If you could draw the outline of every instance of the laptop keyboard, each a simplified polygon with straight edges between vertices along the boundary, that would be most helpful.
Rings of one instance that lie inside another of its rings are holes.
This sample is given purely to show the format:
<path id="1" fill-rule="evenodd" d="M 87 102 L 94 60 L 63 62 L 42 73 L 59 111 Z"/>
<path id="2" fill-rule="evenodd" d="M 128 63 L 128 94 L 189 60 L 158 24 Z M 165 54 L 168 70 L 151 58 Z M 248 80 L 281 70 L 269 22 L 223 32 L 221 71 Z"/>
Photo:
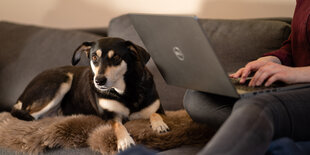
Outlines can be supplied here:
<path id="1" fill-rule="evenodd" d="M 286 85 L 285 83 L 281 82 L 276 82 L 271 85 L 272 86 L 267 87 L 262 84 L 261 86 L 252 87 L 248 86 L 249 83 L 251 79 L 247 79 L 245 83 L 241 84 L 240 82 L 239 84 L 239 79 L 235 79 L 231 78 L 231 81 L 236 88 L 237 90 L 241 90 L 246 92 L 250 92 L 264 90 L 268 89 L 272 90 L 274 88 L 282 87 Z"/>

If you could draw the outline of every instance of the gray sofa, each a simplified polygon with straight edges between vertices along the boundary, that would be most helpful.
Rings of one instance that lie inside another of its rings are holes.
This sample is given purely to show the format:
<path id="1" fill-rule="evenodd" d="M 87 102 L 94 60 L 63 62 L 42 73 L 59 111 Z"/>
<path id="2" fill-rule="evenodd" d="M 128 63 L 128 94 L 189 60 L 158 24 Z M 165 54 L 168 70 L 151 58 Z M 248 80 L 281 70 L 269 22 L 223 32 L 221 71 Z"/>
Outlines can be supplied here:
<path id="1" fill-rule="evenodd" d="M 11 106 L 15 103 L 17 98 L 22 92 L 25 87 L 34 76 L 45 69 L 58 66 L 69 65 L 73 51 L 84 41 L 95 40 L 105 36 L 120 37 L 144 46 L 127 15 L 112 19 L 108 28 L 72 30 L 65 30 L 48 28 L 4 22 L 0 22 L 0 100 L 0 111 L 9 111 Z M 232 72 L 244 65 L 249 61 L 254 59 L 269 51 L 279 48 L 282 42 L 287 39 L 290 33 L 290 18 L 276 18 L 272 19 L 225 20 L 207 19 L 200 19 L 199 21 L 205 31 L 219 58 L 227 72 Z M 169 110 L 183 109 L 182 101 L 185 89 L 167 85 L 164 81 L 152 60 L 146 65 L 154 75 L 154 77 L 164 109 Z M 194 154 L 200 150 L 202 146 L 192 145 L 194 146 L 184 146 L 161 152 L 159 154 Z M 98 154 L 85 147 L 78 149 L 55 149 L 45 152 L 49 154 Z M 15 152 L 2 148 L 0 154 L 9 154 Z M 84 56 L 80 65 L 87 65 L 87 61 Z"/>

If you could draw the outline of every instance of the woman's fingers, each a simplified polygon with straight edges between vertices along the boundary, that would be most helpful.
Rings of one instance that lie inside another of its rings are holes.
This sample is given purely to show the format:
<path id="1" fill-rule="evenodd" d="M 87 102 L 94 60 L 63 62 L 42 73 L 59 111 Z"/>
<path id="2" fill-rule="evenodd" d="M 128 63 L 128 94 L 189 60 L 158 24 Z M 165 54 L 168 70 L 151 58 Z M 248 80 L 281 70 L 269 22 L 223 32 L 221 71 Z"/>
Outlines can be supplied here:
<path id="1" fill-rule="evenodd" d="M 249 76 L 251 72 L 256 71 L 262 66 L 262 65 L 261 61 L 257 60 L 255 61 L 253 61 L 247 64 L 244 68 L 240 76 L 240 83 L 245 83 L 245 80 L 246 82 L 248 76 Z"/>
<path id="2" fill-rule="evenodd" d="M 246 82 L 248 76 L 249 76 L 251 72 L 259 70 L 261 68 L 267 64 L 272 63 L 267 61 L 266 60 L 262 58 L 257 60 L 249 62 L 245 67 L 241 68 L 236 72 L 230 75 L 231 78 L 240 78 L 240 83 L 245 83 L 245 80 Z M 256 85 L 261 85 L 266 78 L 268 78 L 269 74 L 263 73 L 265 74 L 262 74 L 263 72 L 259 73 L 256 73 L 256 78 L 253 79 L 255 80 L 251 80 L 251 85 L 255 86 Z M 264 76 L 261 76 L 262 75 Z"/>
<path id="3" fill-rule="evenodd" d="M 239 83 L 240 82 L 241 83 L 245 83 L 245 82 L 247 78 L 251 72 L 251 67 L 245 67 L 241 75 Z"/>
<path id="4" fill-rule="evenodd" d="M 292 76 L 291 72 L 289 75 L 288 73 L 293 71 L 292 69 L 286 66 L 274 63 L 267 63 L 267 64 L 260 68 L 256 73 L 252 79 L 249 84 L 249 86 L 259 86 L 263 84 L 265 82 L 264 86 L 269 86 L 276 81 L 282 81 L 288 83 L 292 82 L 292 81 L 295 79 L 290 77 L 295 76 L 294 73 Z M 291 80 L 292 78 L 293 80 Z"/>
<path id="5" fill-rule="evenodd" d="M 279 74 L 275 74 L 269 78 L 265 83 L 264 86 L 268 87 L 273 83 L 276 81 L 280 80 Z"/>
<path id="6" fill-rule="evenodd" d="M 229 77 L 234 78 L 239 78 L 240 77 L 242 73 L 244 68 L 240 68 L 237 72 L 234 73 L 229 75 Z"/>
<path id="7" fill-rule="evenodd" d="M 278 71 L 274 69 L 274 63 L 267 63 L 267 64 L 259 68 L 259 69 L 255 74 L 251 80 L 249 84 L 249 86 L 258 86 L 262 85 L 262 83 L 276 72 Z"/>

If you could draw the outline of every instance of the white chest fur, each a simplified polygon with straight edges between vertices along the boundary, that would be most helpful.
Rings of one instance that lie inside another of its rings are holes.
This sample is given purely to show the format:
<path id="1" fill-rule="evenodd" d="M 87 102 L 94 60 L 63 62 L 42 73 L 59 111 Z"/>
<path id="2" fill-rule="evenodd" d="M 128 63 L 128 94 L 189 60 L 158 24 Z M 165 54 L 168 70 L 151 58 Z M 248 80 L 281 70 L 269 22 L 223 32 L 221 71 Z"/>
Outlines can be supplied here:
<path id="1" fill-rule="evenodd" d="M 155 100 L 152 104 L 145 108 L 140 111 L 133 113 L 129 116 L 129 120 L 142 119 L 149 119 L 152 114 L 156 112 L 159 108 L 160 104 L 160 100 Z"/>
<path id="2" fill-rule="evenodd" d="M 109 111 L 114 112 L 122 116 L 127 117 L 129 116 L 130 112 L 130 110 L 125 106 L 119 102 L 115 100 L 108 99 L 102 98 L 100 98 L 99 101 L 99 105 L 100 107 Z"/>
<path id="3" fill-rule="evenodd" d="M 153 103 L 140 111 L 130 114 L 130 110 L 125 106 L 119 102 L 114 100 L 102 98 L 100 98 L 99 101 L 99 105 L 100 107 L 109 111 L 114 112 L 124 117 L 129 117 L 129 120 L 142 119 L 149 119 L 152 114 L 156 112 L 159 108 L 160 104 L 160 100 L 157 100 Z"/>

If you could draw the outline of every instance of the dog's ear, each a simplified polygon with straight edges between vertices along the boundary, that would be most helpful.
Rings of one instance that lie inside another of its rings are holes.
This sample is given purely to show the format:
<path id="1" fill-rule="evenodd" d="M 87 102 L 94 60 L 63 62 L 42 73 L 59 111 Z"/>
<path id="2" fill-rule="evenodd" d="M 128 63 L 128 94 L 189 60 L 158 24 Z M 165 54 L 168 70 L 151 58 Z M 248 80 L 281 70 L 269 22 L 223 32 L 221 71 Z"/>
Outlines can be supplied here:
<path id="1" fill-rule="evenodd" d="M 75 50 L 73 55 L 72 58 L 72 65 L 76 65 L 80 60 L 81 56 L 81 52 L 84 51 L 89 59 L 89 56 L 90 50 L 92 46 L 95 43 L 93 42 L 85 42 L 83 43 Z"/>
<path id="2" fill-rule="evenodd" d="M 145 49 L 135 44 L 130 41 L 126 41 L 126 43 L 127 47 L 131 50 L 133 55 L 139 60 L 141 61 L 144 66 L 149 60 L 150 58 L 149 52 L 148 54 Z"/>

